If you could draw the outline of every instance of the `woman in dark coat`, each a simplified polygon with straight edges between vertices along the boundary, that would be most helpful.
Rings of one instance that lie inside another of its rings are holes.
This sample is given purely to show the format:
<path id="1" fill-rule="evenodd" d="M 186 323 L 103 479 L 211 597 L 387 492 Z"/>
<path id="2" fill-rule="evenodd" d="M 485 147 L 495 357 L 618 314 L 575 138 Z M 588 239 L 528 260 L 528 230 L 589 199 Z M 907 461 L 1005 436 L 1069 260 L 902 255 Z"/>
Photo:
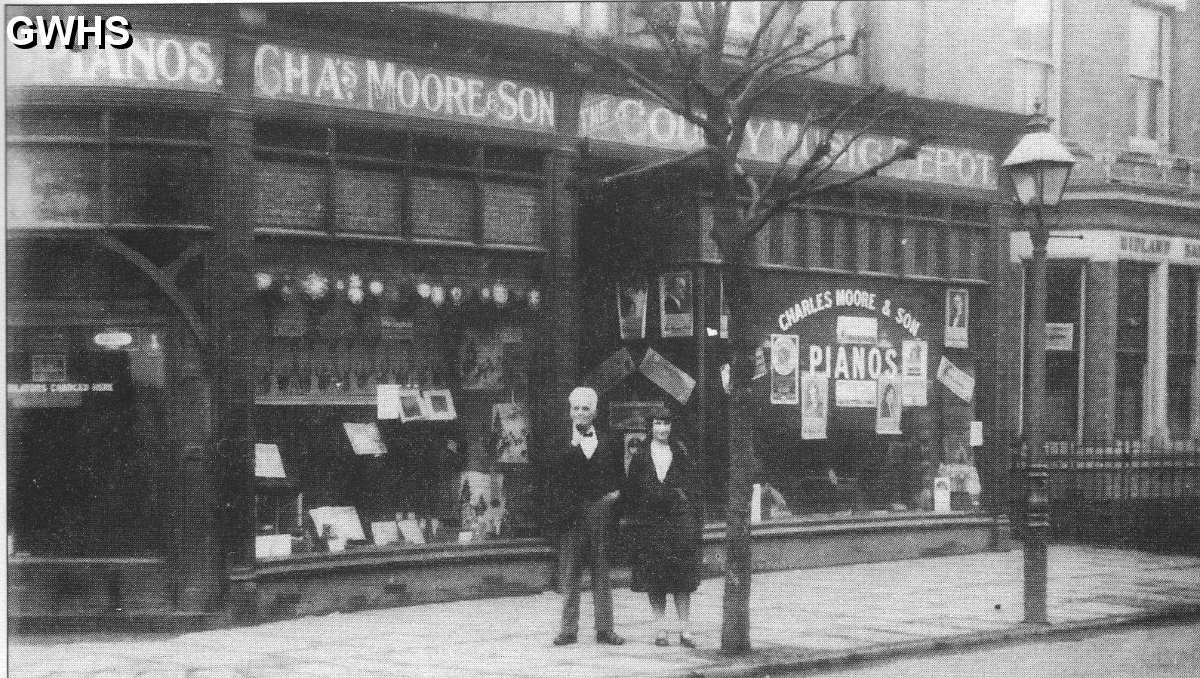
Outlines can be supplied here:
<path id="1" fill-rule="evenodd" d="M 623 493 L 632 536 L 632 591 L 647 592 L 659 630 L 655 642 L 659 646 L 668 645 L 665 617 L 666 593 L 673 593 L 680 624 L 680 644 L 685 647 L 696 647 L 689 630 L 690 596 L 697 588 L 700 580 L 702 523 L 696 470 L 683 444 L 671 436 L 672 414 L 662 407 L 651 415 L 648 437 L 630 463 Z"/>

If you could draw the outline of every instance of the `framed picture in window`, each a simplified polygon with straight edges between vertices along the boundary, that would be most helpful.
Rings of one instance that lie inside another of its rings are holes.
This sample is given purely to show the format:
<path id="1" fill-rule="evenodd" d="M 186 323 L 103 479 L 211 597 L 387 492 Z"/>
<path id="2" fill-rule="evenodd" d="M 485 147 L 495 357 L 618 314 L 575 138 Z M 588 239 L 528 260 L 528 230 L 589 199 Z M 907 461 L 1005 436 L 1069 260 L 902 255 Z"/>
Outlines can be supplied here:
<path id="1" fill-rule="evenodd" d="M 446 421 L 453 420 L 457 417 L 452 396 L 449 389 L 436 389 L 425 391 L 421 401 L 421 411 L 425 420 L 438 421 Z"/>
<path id="2" fill-rule="evenodd" d="M 660 310 L 660 330 L 662 338 L 691 337 L 693 333 L 693 297 L 692 274 L 687 271 L 676 271 L 659 276 Z"/>
<path id="3" fill-rule="evenodd" d="M 402 388 L 399 392 L 399 400 L 400 406 L 399 417 L 402 423 L 406 423 L 412 421 L 424 419 L 424 400 L 419 390 L 415 388 Z"/>

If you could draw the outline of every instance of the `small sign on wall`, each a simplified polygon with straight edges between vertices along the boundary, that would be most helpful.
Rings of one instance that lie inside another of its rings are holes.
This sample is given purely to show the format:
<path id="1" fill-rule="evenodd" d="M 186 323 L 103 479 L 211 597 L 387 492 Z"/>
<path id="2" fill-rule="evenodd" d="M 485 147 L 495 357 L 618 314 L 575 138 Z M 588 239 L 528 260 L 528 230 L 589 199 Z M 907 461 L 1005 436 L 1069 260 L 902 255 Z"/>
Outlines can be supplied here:
<path id="1" fill-rule="evenodd" d="M 1045 350 L 1050 351 L 1072 351 L 1074 347 L 1074 323 L 1046 323 L 1046 339 Z"/>

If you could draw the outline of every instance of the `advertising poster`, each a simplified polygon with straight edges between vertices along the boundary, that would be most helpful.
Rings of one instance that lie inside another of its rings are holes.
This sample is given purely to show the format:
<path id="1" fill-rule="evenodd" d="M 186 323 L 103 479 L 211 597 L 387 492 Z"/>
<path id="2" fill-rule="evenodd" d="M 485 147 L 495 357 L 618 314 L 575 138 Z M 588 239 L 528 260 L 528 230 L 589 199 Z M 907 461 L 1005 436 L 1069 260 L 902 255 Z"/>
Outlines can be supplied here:
<path id="1" fill-rule="evenodd" d="M 627 348 L 621 348 L 609 356 L 596 367 L 583 381 L 601 394 L 616 386 L 635 371 L 635 364 L 631 354 Z"/>
<path id="2" fill-rule="evenodd" d="M 876 420 L 875 433 L 880 434 L 900 434 L 901 416 L 901 409 L 900 384 L 893 376 L 881 376 L 877 383 Z"/>
<path id="3" fill-rule="evenodd" d="M 852 316 L 839 316 L 836 322 L 836 339 L 838 344 L 859 344 L 875 346 L 878 342 L 878 323 L 876 318 Z"/>
<path id="4" fill-rule="evenodd" d="M 666 338 L 692 337 L 693 333 L 693 310 L 694 298 L 691 272 L 670 272 L 659 277 L 659 288 L 661 337 Z"/>
<path id="5" fill-rule="evenodd" d="M 386 454 L 387 450 L 382 441 L 379 429 L 375 423 L 360 423 L 344 422 L 343 427 L 349 439 L 355 454 L 365 456 L 378 456 Z"/>
<path id="6" fill-rule="evenodd" d="M 635 431 L 644 432 L 650 425 L 649 415 L 656 410 L 665 406 L 664 401 L 618 401 L 609 404 L 609 428 L 614 430 Z"/>
<path id="7" fill-rule="evenodd" d="M 265 478 L 287 478 L 278 445 L 271 443 L 255 443 L 256 477 Z"/>
<path id="8" fill-rule="evenodd" d="M 377 418 L 383 420 L 392 420 L 400 418 L 401 413 L 400 392 L 401 386 L 394 384 L 378 384 L 376 390 Z"/>
<path id="9" fill-rule="evenodd" d="M 945 306 L 945 346 L 953 348 L 968 348 L 968 340 L 970 316 L 970 305 L 969 290 L 962 288 L 951 288 L 946 291 Z"/>
<path id="10" fill-rule="evenodd" d="M 799 404 L 799 339 L 797 335 L 781 335 L 771 334 L 771 393 L 770 400 L 771 404 L 787 404 L 794 405 Z"/>
<path id="11" fill-rule="evenodd" d="M 866 408 L 872 408 L 876 407 L 877 389 L 876 380 L 836 380 L 835 385 L 835 403 L 837 407 Z"/>
<path id="12" fill-rule="evenodd" d="M 519 464 L 529 464 L 528 450 L 529 416 L 526 406 L 518 403 L 501 403 L 493 406 L 492 428 L 497 442 L 495 451 L 498 463 Z"/>
<path id="13" fill-rule="evenodd" d="M 757 380 L 767 375 L 767 364 L 766 355 L 769 348 L 769 340 L 765 341 L 755 349 L 755 369 L 751 380 Z"/>
<path id="14" fill-rule="evenodd" d="M 803 394 L 802 419 L 801 431 L 803 439 L 825 439 L 827 435 L 828 409 L 828 380 L 822 373 L 804 372 L 801 376 L 801 390 Z"/>
<path id="15" fill-rule="evenodd" d="M 928 362 L 928 342 L 921 339 L 913 339 L 901 341 L 901 402 L 902 406 L 919 406 L 923 407 L 927 405 Z"/>
<path id="16" fill-rule="evenodd" d="M 958 368 L 944 356 L 940 360 L 937 372 L 937 378 L 942 383 L 952 392 L 965 402 L 970 403 L 973 397 L 974 377 Z"/>
<path id="17" fill-rule="evenodd" d="M 654 383 L 680 402 L 686 404 L 696 384 L 695 379 L 669 361 L 664 357 L 652 349 L 648 349 L 638 370 Z"/>
<path id="18" fill-rule="evenodd" d="M 644 281 L 637 281 L 629 284 L 621 284 L 617 286 L 617 296 L 620 338 L 624 340 L 631 339 L 643 339 L 646 335 L 646 323 L 648 292 L 648 287 Z"/>
<path id="19" fill-rule="evenodd" d="M 482 341 L 477 337 L 465 334 L 459 354 L 460 377 L 463 390 L 493 390 L 502 388 L 504 344 L 498 341 Z"/>

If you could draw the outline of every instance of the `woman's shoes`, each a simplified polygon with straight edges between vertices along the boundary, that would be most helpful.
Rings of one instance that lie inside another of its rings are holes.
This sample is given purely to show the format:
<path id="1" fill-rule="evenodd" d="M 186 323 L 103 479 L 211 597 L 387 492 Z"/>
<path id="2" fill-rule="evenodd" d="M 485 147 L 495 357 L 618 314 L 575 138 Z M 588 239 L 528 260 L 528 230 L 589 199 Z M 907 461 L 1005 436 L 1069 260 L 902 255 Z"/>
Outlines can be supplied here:
<path id="1" fill-rule="evenodd" d="M 657 646 L 664 647 L 669 646 L 668 635 L 664 632 L 660 632 L 656 637 L 654 643 Z"/>
<path id="2" fill-rule="evenodd" d="M 691 649 L 696 649 L 696 643 L 689 634 L 681 633 L 679 642 L 680 646 Z"/>

